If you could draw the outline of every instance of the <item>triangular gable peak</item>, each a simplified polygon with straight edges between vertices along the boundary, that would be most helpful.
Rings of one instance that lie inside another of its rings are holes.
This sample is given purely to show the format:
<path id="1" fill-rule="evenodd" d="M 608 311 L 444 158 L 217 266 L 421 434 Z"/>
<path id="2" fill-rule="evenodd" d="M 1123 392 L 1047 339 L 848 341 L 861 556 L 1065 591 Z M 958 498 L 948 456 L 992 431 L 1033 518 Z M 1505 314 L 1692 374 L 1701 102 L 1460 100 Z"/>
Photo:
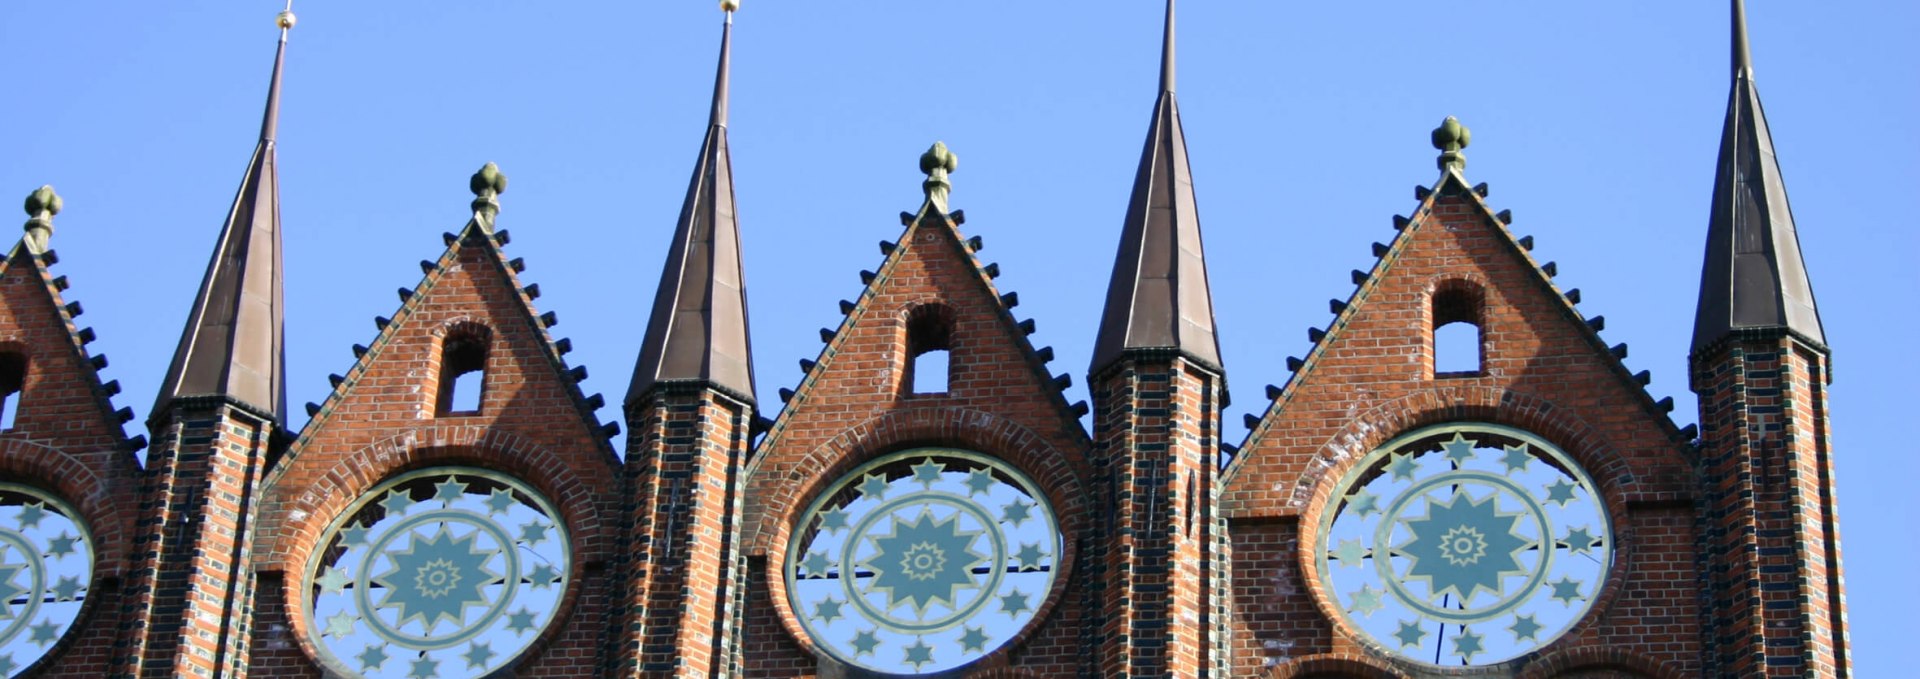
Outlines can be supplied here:
<path id="1" fill-rule="evenodd" d="M 1686 468 L 1679 456 L 1688 437 L 1667 416 L 1672 399 L 1654 400 L 1643 387 L 1646 373 L 1634 374 L 1624 365 L 1625 346 L 1609 348 L 1598 334 L 1601 319 L 1586 320 L 1575 307 L 1578 291 L 1562 291 L 1553 281 L 1556 265 L 1539 263 L 1531 256 L 1531 238 L 1517 239 L 1506 227 L 1508 212 L 1495 213 L 1484 200 L 1486 185 L 1469 187 L 1462 174 L 1458 147 L 1442 158 L 1443 173 L 1434 189 L 1417 189 L 1420 204 L 1411 218 L 1395 218 L 1398 235 L 1387 245 L 1376 244 L 1377 261 L 1370 272 L 1354 271 L 1356 289 L 1346 302 L 1330 301 L 1336 315 L 1326 330 L 1309 330 L 1314 347 L 1304 360 L 1289 360 L 1296 371 L 1252 430 L 1225 475 L 1225 512 L 1238 517 L 1291 515 L 1304 510 L 1325 471 L 1410 428 L 1446 420 L 1496 419 L 1598 450 L 1613 450 L 1630 466 L 1610 478 L 1639 482 L 1639 493 L 1679 492 Z M 1434 329 L 1454 320 L 1478 326 L 1481 362 L 1476 371 L 1435 374 Z"/>
<path id="2" fill-rule="evenodd" d="M 54 252 L 35 253 L 24 242 L 15 246 L 0 266 L 0 349 L 25 357 L 24 383 L 10 386 L 19 388 L 13 426 L 0 435 L 19 435 L 45 441 L 59 448 L 92 449 L 110 454 L 114 461 L 101 463 L 132 465 L 134 452 L 144 445 L 144 438 L 127 439 L 123 425 L 131 416 L 131 409 L 116 409 L 110 398 L 120 390 L 117 382 L 102 382 L 98 373 L 108 365 L 105 356 L 91 356 L 86 347 L 94 338 L 93 329 L 78 329 L 73 317 L 83 312 L 79 302 L 65 303 L 60 290 L 66 287 L 65 277 L 54 278 L 47 267 L 58 260 Z"/>
<path id="3" fill-rule="evenodd" d="M 1064 400 L 1070 377 L 1050 374 L 1051 348 L 1035 349 L 1028 339 L 1034 323 L 1016 320 L 1011 309 L 1018 295 L 1000 293 L 993 281 L 999 266 L 982 263 L 974 254 L 982 241 L 963 237 L 957 227 L 966 220 L 963 211 L 946 212 L 944 189 L 916 214 L 902 214 L 907 226 L 897 243 L 882 242 L 885 259 L 877 271 L 860 273 L 866 285 L 857 301 L 841 303 L 845 318 L 836 330 L 821 329 L 826 346 L 815 360 L 801 360 L 804 376 L 795 390 L 780 390 L 785 406 L 757 448 L 749 469 L 748 526 L 758 528 L 760 515 L 787 511 L 794 474 L 831 476 L 838 460 L 815 455 L 816 449 L 847 447 L 847 456 L 857 456 L 898 431 L 872 431 L 894 418 L 907 418 L 923 424 L 957 412 L 979 417 L 980 435 L 1017 447 L 1028 446 L 1036 436 L 1045 447 L 1065 455 L 1067 464 L 1078 466 L 1090 439 L 1078 419 L 1087 405 Z M 912 369 L 917 352 L 947 350 L 949 377 L 942 392 L 914 393 Z M 964 440 L 934 441 L 922 437 L 920 443 L 969 444 Z"/>

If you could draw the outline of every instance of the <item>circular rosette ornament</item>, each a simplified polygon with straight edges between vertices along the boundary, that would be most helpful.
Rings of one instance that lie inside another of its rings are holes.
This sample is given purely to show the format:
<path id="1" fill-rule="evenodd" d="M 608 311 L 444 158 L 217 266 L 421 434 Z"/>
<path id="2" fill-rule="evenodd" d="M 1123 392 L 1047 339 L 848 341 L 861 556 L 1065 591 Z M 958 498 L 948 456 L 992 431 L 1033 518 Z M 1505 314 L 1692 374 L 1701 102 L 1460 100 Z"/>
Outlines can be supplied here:
<path id="1" fill-rule="evenodd" d="M 921 448 L 889 455 L 866 464 L 833 483 L 809 508 L 797 526 L 784 565 L 788 602 L 815 644 L 843 662 L 874 671 L 893 674 L 933 673 L 964 665 L 1007 643 L 1031 622 L 1060 569 L 1062 540 L 1052 508 L 1029 478 L 994 458 L 962 450 Z"/>
<path id="2" fill-rule="evenodd" d="M 87 597 L 93 573 L 94 553 L 91 537 L 79 514 L 58 498 L 32 487 L 0 482 L 0 677 L 17 675 L 47 654 L 74 624 Z"/>
<path id="3" fill-rule="evenodd" d="M 409 473 L 380 484 L 359 499 L 329 527 L 308 571 L 307 624 L 310 637 L 330 667 L 352 676 L 421 678 L 484 676 L 510 663 L 530 645 L 555 615 L 571 569 L 570 539 L 557 511 L 545 497 L 516 479 L 479 468 L 436 468 Z"/>
<path id="4" fill-rule="evenodd" d="M 1439 665 L 1482 665 L 1506 661 L 1542 647 L 1563 634 L 1585 614 L 1603 585 L 1612 561 L 1613 535 L 1603 503 L 1590 478 L 1567 455 L 1540 437 L 1515 429 L 1491 424 L 1454 424 L 1425 428 L 1397 438 L 1369 454 L 1343 478 L 1320 524 L 1316 564 L 1319 581 L 1348 624 L 1376 644 L 1416 661 Z"/>

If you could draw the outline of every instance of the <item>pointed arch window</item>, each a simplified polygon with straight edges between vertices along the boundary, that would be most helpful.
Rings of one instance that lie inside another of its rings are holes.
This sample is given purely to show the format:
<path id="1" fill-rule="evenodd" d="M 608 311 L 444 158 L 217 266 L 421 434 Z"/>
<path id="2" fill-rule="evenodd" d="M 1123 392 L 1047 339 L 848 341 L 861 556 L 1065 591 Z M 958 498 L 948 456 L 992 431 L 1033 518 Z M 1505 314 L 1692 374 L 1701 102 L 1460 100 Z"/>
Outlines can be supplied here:
<path id="1" fill-rule="evenodd" d="M 439 375 L 436 405 L 436 416 L 474 415 L 480 412 L 486 384 L 485 375 L 491 340 L 491 330 L 485 326 L 475 323 L 462 323 L 450 328 L 442 339 L 439 357 Z"/>
<path id="2" fill-rule="evenodd" d="M 1432 374 L 1435 378 L 1470 377 L 1483 375 L 1486 357 L 1484 332 L 1485 298 L 1484 290 L 1477 284 L 1467 280 L 1449 280 L 1437 285 L 1432 295 L 1430 340 L 1429 345 Z"/>
<path id="3" fill-rule="evenodd" d="M 9 430 L 14 428 L 27 372 L 28 361 L 25 355 L 17 350 L 0 351 L 0 431 Z"/>
<path id="4" fill-rule="evenodd" d="M 906 315 L 905 359 L 902 371 L 902 387 L 906 394 L 936 394 L 949 392 L 952 372 L 951 353 L 954 315 L 950 308 L 940 304 L 923 304 L 910 310 Z"/>

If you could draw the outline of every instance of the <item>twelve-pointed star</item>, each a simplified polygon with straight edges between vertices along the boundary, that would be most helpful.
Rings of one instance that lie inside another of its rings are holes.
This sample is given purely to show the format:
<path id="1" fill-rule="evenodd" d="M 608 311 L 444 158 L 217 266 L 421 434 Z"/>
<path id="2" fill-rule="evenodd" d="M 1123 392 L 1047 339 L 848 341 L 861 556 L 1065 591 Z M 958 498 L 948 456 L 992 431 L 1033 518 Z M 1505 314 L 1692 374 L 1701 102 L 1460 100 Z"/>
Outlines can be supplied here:
<path id="1" fill-rule="evenodd" d="M 1378 496 L 1362 489 L 1352 495 L 1348 496 L 1346 509 L 1350 512 L 1355 512 L 1357 516 L 1364 517 L 1371 513 L 1381 513 L 1378 503 Z"/>
<path id="2" fill-rule="evenodd" d="M 1466 439 L 1460 434 L 1456 434 L 1452 440 L 1442 444 L 1444 455 L 1458 467 L 1473 458 L 1477 441 Z"/>
<path id="3" fill-rule="evenodd" d="M 1523 639 L 1537 640 L 1537 634 L 1544 627 L 1535 621 L 1536 616 L 1528 615 L 1516 616 L 1515 623 L 1508 629 L 1514 633 L 1516 642 Z"/>
<path id="4" fill-rule="evenodd" d="M 830 596 L 815 605 L 814 618 L 829 623 L 842 616 L 841 609 L 846 603 Z"/>
<path id="5" fill-rule="evenodd" d="M 1561 600 L 1566 605 L 1570 607 L 1575 600 L 1585 599 L 1580 593 L 1580 583 L 1572 580 L 1570 576 L 1563 576 L 1561 581 L 1549 583 L 1553 590 L 1551 598 Z"/>
<path id="6" fill-rule="evenodd" d="M 459 500 L 465 495 L 468 484 L 458 481 L 456 477 L 449 476 L 446 481 L 435 485 L 436 491 L 433 500 L 449 503 Z"/>
<path id="7" fill-rule="evenodd" d="M 1393 636 L 1400 642 L 1401 647 L 1416 646 L 1428 634 L 1417 621 L 1401 621 L 1397 632 Z"/>
<path id="8" fill-rule="evenodd" d="M 51 645 L 58 637 L 58 627 L 49 619 L 43 619 L 40 623 L 30 626 L 30 641 L 39 645 L 44 648 Z"/>
<path id="9" fill-rule="evenodd" d="M 1397 549 L 1412 561 L 1404 577 L 1427 580 L 1434 598 L 1448 592 L 1467 600 L 1482 589 L 1499 595 L 1505 575 L 1526 573 L 1516 555 L 1534 543 L 1512 532 L 1521 515 L 1517 512 L 1501 512 L 1496 505 L 1496 494 L 1477 501 L 1461 490 L 1456 490 L 1444 505 L 1426 497 L 1428 516 L 1400 521 L 1414 537 Z"/>
<path id="10" fill-rule="evenodd" d="M 1455 652 L 1468 662 L 1471 662 L 1472 656 L 1484 651 L 1482 643 L 1482 635 L 1477 634 L 1468 629 L 1463 629 L 1462 633 L 1454 638 Z"/>
<path id="11" fill-rule="evenodd" d="M 488 569 L 486 564 L 499 550 L 477 551 L 475 543 L 478 531 L 457 538 L 443 525 L 430 539 L 412 535 L 411 545 L 403 551 L 387 551 L 384 556 L 392 562 L 392 569 L 373 578 L 373 582 L 386 590 L 378 608 L 398 608 L 396 628 L 418 619 L 429 631 L 442 620 L 460 624 L 466 608 L 488 605 L 487 587 L 501 581 L 501 576 Z"/>
<path id="12" fill-rule="evenodd" d="M 969 490 L 969 496 L 988 493 L 996 482 L 992 476 L 991 470 L 983 468 L 971 471 L 965 483 Z"/>
<path id="13" fill-rule="evenodd" d="M 1340 566 L 1352 566 L 1357 567 L 1362 566 L 1362 560 L 1369 556 L 1370 550 L 1358 540 L 1352 539 L 1341 540 L 1336 549 L 1330 550 L 1329 555 L 1340 562 Z"/>
<path id="14" fill-rule="evenodd" d="M 1020 612 L 1032 610 L 1028 604 L 1028 595 L 1021 593 L 1017 588 L 1007 595 L 1001 597 L 1002 612 L 1008 613 L 1013 618 L 1017 618 Z"/>
<path id="15" fill-rule="evenodd" d="M 1352 611 L 1368 617 L 1383 606 L 1382 595 L 1384 591 L 1371 589 L 1370 585 L 1363 584 L 1361 588 L 1353 593 L 1351 598 L 1352 604 Z"/>
<path id="16" fill-rule="evenodd" d="M 523 606 L 519 611 L 509 613 L 507 629 L 518 635 L 535 629 L 534 620 L 535 614 Z"/>
<path id="17" fill-rule="evenodd" d="M 411 663 L 411 669 L 407 676 L 413 679 L 431 679 L 436 676 L 438 662 L 424 655 Z"/>
<path id="18" fill-rule="evenodd" d="M 922 666 L 933 661 L 932 654 L 933 648 L 925 643 L 923 639 L 916 639 L 916 644 L 904 648 L 904 656 L 903 663 L 913 665 L 916 671 Z"/>
<path id="19" fill-rule="evenodd" d="M 922 463 L 911 466 L 914 481 L 922 484 L 924 488 L 930 490 L 932 485 L 940 481 L 941 475 L 945 468 L 944 464 L 939 463 L 930 458 L 925 458 Z"/>
<path id="20" fill-rule="evenodd" d="M 1508 474 L 1518 471 L 1524 471 L 1532 458 L 1527 444 L 1523 443 L 1518 446 L 1505 446 L 1502 462 L 1506 465 Z"/>
<path id="21" fill-rule="evenodd" d="M 490 660 L 497 653 L 490 649 L 490 645 L 477 642 L 472 642 L 469 650 L 461 656 L 467 661 L 467 669 L 486 667 Z"/>
<path id="22" fill-rule="evenodd" d="M 31 527 L 37 528 L 46 515 L 44 503 L 35 503 L 22 504 L 18 519 L 18 528 L 23 531 Z"/>
<path id="23" fill-rule="evenodd" d="M 963 652 L 978 651 L 983 651 L 988 638 L 984 631 L 984 627 L 964 627 L 965 631 L 958 639 L 962 646 Z"/>
<path id="24" fill-rule="evenodd" d="M 889 534 L 868 538 L 875 552 L 860 563 L 873 570 L 874 576 L 864 589 L 886 593 L 886 608 L 890 609 L 904 602 L 912 605 L 916 613 L 922 614 L 936 601 L 953 607 L 957 590 L 979 587 L 972 574 L 972 569 L 987 559 L 970 549 L 982 532 L 961 530 L 958 513 L 938 520 L 924 507 L 911 523 L 893 515 Z"/>
<path id="25" fill-rule="evenodd" d="M 888 487 L 887 481 L 883 475 L 877 474 L 868 474 L 859 485 L 859 490 L 864 498 L 875 500 L 882 500 Z"/>
<path id="26" fill-rule="evenodd" d="M 410 495 L 407 491 L 396 489 L 388 491 L 387 496 L 379 503 L 386 509 L 389 516 L 399 516 L 414 503 Z"/>
<path id="27" fill-rule="evenodd" d="M 1563 507 L 1575 500 L 1574 491 L 1578 486 L 1569 483 L 1564 479 L 1557 479 L 1554 484 L 1547 486 L 1548 495 L 1545 502 L 1554 502 Z"/>
<path id="28" fill-rule="evenodd" d="M 836 508 L 820 514 L 820 524 L 821 530 L 831 533 L 847 529 L 849 514 L 844 508 Z"/>
<path id="29" fill-rule="evenodd" d="M 875 649 L 880 643 L 875 634 L 876 630 L 864 630 L 858 632 L 850 641 L 856 658 L 862 655 L 872 655 Z"/>
<path id="30" fill-rule="evenodd" d="M 1020 564 L 1018 569 L 1023 570 L 1036 569 L 1043 565 L 1041 560 L 1046 556 L 1037 543 L 1023 543 L 1022 547 L 1015 555 Z"/>
<path id="31" fill-rule="evenodd" d="M 1031 511 L 1036 505 L 1017 498 L 1014 503 L 1003 506 L 1003 520 L 1011 522 L 1017 527 L 1030 517 Z"/>
<path id="32" fill-rule="evenodd" d="M 1587 526 L 1575 529 L 1570 529 L 1567 535 L 1562 539 L 1562 543 L 1569 549 L 1570 553 L 1590 553 L 1598 541 L 1598 537 L 1593 536 Z"/>
<path id="33" fill-rule="evenodd" d="M 389 657 L 384 650 L 385 644 L 374 645 L 370 644 L 356 657 L 361 663 L 361 671 L 378 670 Z"/>
<path id="34" fill-rule="evenodd" d="M 59 558 L 76 553 L 75 544 L 80 539 L 64 531 L 60 536 L 49 539 L 49 545 L 47 553 L 49 557 Z"/>
<path id="35" fill-rule="evenodd" d="M 490 493 L 488 498 L 485 502 L 488 507 L 489 514 L 505 514 L 515 503 L 512 492 L 504 488 L 496 488 Z"/>
<path id="36" fill-rule="evenodd" d="M 78 576 L 61 576 L 50 590 L 55 596 L 55 601 L 72 601 L 76 599 L 81 588 Z"/>
<path id="37" fill-rule="evenodd" d="M 332 566 L 327 566 L 320 577 L 315 579 L 315 583 L 321 587 L 323 594 L 334 594 L 343 592 L 345 586 L 352 581 L 342 570 Z"/>
<path id="38" fill-rule="evenodd" d="M 1418 466 L 1412 454 L 1396 453 L 1391 455 L 1391 460 L 1385 468 L 1396 480 L 1412 480 L 1418 470 Z"/>

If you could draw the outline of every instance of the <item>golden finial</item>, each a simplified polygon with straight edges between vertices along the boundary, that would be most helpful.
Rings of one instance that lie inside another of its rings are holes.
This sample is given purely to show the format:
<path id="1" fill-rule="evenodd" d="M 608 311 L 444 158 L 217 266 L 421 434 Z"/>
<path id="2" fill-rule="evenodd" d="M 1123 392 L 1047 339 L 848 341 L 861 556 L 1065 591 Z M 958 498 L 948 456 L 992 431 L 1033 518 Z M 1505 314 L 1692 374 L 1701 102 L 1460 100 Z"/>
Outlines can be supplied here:
<path id="1" fill-rule="evenodd" d="M 276 23 L 284 32 L 294 27 L 297 22 L 297 18 L 291 10 L 292 0 L 287 0 L 285 9 L 276 16 Z"/>
<path id="2" fill-rule="evenodd" d="M 740 5 L 740 0 L 721 0 L 720 7 L 724 12 L 731 13 L 737 11 Z"/>

